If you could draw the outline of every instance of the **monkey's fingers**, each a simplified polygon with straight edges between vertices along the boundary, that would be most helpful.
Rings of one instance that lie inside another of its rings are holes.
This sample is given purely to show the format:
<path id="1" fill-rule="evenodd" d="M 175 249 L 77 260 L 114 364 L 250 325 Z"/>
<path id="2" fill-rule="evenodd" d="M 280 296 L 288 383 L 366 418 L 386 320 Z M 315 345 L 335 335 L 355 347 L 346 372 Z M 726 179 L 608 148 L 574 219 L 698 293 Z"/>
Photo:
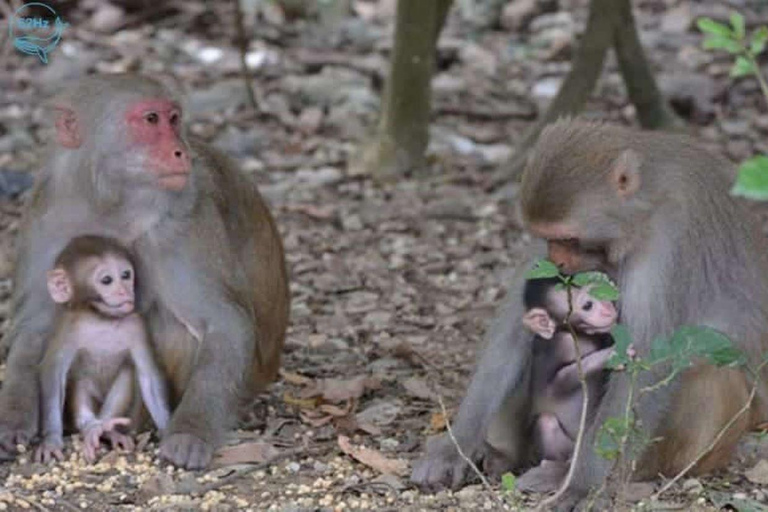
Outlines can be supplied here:
<path id="1" fill-rule="evenodd" d="M 46 464 L 55 460 L 62 461 L 64 460 L 64 455 L 62 449 L 42 446 L 35 451 L 34 456 L 34 461 L 40 463 Z"/>
<path id="2" fill-rule="evenodd" d="M 97 453 L 99 446 L 98 442 L 99 442 L 97 437 L 97 443 L 98 444 L 94 445 L 90 442 L 86 441 L 83 446 L 83 456 L 88 463 L 92 463 L 95 462 Z"/>
<path id="3" fill-rule="evenodd" d="M 124 451 L 131 452 L 135 449 L 135 445 L 134 441 L 132 437 L 115 431 L 110 431 L 105 434 L 110 443 L 113 450 L 119 449 Z"/>

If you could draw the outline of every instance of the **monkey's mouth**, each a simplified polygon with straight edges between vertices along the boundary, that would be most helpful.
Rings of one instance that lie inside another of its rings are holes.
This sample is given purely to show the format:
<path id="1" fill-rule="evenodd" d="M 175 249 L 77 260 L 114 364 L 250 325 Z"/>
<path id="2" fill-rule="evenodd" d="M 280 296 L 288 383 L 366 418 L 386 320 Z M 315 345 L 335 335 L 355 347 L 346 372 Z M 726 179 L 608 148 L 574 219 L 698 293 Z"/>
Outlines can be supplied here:
<path id="1" fill-rule="evenodd" d="M 103 301 L 99 302 L 100 309 L 105 313 L 114 316 L 121 316 L 130 313 L 134 310 L 134 301 L 130 300 L 115 304 L 110 304 Z"/>
<path id="2" fill-rule="evenodd" d="M 178 191 L 185 187 L 189 178 L 189 173 L 185 172 L 177 172 L 175 173 L 165 173 L 158 176 L 158 180 L 161 187 L 168 190 Z"/>

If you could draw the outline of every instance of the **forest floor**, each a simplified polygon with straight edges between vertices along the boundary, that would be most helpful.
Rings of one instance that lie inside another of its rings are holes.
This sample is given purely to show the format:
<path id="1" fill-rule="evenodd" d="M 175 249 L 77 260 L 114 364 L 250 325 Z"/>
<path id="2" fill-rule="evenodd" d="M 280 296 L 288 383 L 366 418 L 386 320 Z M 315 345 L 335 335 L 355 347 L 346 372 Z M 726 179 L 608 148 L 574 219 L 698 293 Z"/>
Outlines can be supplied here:
<path id="1" fill-rule="evenodd" d="M 462 510 L 527 509 L 542 497 L 511 495 L 494 486 L 471 485 L 459 491 L 424 494 L 411 487 L 407 477 L 428 436 L 445 428 L 442 400 L 451 416 L 463 396 L 488 323 L 504 295 L 506 278 L 529 242 L 514 213 L 514 187 L 505 187 L 503 168 L 517 141 L 567 73 L 575 39 L 587 14 L 583 0 L 561 0 L 559 11 L 505 18 L 506 30 L 475 30 L 455 11 L 440 41 L 428 170 L 384 186 L 346 167 L 360 140 L 374 127 L 391 39 L 393 1 L 353 1 L 355 14 L 330 29 L 301 20 L 289 20 L 269 2 L 254 32 L 247 60 L 254 68 L 260 116 L 249 116 L 235 49 L 233 14 L 224 2 L 206 10 L 200 2 L 160 3 L 148 13 L 117 14 L 95 1 L 61 13 L 71 25 L 47 66 L 13 51 L 8 40 L 0 43 L 0 319 L 7 327 L 15 237 L 28 186 L 43 155 L 39 149 L 50 133 L 42 100 L 66 80 L 87 72 L 162 71 L 173 73 L 187 89 L 186 115 L 192 131 L 228 151 L 261 186 L 283 235 L 291 279 L 292 308 L 282 376 L 268 391 L 242 409 L 239 429 L 208 471 L 184 472 L 158 463 L 156 439 L 142 434 L 136 453 L 106 453 L 96 465 L 87 465 L 77 453 L 78 439 L 67 442 L 68 461 L 47 466 L 30 462 L 27 454 L 0 466 L 0 510 Z M 636 13 L 646 49 L 664 89 L 704 144 L 738 161 L 767 149 L 768 116 L 756 84 L 747 79 L 730 85 L 727 60 L 703 51 L 692 20 L 701 15 L 724 18 L 725 8 L 665 0 L 638 2 Z M 700 479 L 683 479 L 650 508 L 684 510 L 768 510 L 768 443 L 756 434 L 747 437 L 728 470 Z M 636 124 L 612 58 L 584 115 L 623 124 Z M 632 501 L 647 499 L 661 482 L 632 487 Z M 749 24 L 766 20 L 766 10 L 746 13 Z"/>

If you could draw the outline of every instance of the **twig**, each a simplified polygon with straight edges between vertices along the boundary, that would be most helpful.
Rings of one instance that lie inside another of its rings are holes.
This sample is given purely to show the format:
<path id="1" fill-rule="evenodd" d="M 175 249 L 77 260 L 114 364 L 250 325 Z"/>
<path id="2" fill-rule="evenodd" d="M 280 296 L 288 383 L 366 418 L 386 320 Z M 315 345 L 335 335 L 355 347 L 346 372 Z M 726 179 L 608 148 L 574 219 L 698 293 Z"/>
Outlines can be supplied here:
<path id="1" fill-rule="evenodd" d="M 754 382 L 748 398 L 742 407 L 728 422 L 718 433 L 705 449 L 704 449 L 682 470 L 669 481 L 658 491 L 653 495 L 652 499 L 658 499 L 660 495 L 668 490 L 673 485 L 689 472 L 702 458 L 712 451 L 712 450 L 734 423 L 750 409 L 758 388 L 761 382 L 760 375 L 761 370 L 768 364 L 768 361 L 764 361 L 757 369 Z"/>
<path id="2" fill-rule="evenodd" d="M 572 294 L 572 289 L 570 284 L 566 284 L 568 299 L 568 312 L 565 319 L 565 323 L 573 339 L 573 343 L 576 355 L 577 374 L 582 389 L 583 399 L 578 432 L 575 442 L 573 453 L 568 472 L 564 480 L 555 494 L 545 499 L 537 506 L 536 510 L 541 510 L 552 505 L 560 499 L 567 490 L 572 480 L 586 428 L 586 420 L 588 409 L 588 385 L 582 368 L 581 355 L 577 334 L 569 320 L 573 311 Z"/>
<path id="3" fill-rule="evenodd" d="M 244 16 L 239 0 L 233 0 L 235 8 L 235 23 L 237 34 L 237 42 L 239 50 L 240 63 L 241 71 L 249 102 L 254 112 L 258 113 L 260 109 L 254 93 L 252 80 L 248 70 L 246 58 L 248 46 L 248 40 L 246 36 Z"/>
<path id="4" fill-rule="evenodd" d="M 504 507 L 504 503 L 497 495 L 490 483 L 473 461 L 465 454 L 454 435 L 443 400 L 441 395 L 437 394 L 437 399 L 441 409 L 442 414 L 445 419 L 447 432 L 459 455 L 469 466 L 479 478 L 484 488 L 491 494 L 492 498 L 502 510 Z"/>

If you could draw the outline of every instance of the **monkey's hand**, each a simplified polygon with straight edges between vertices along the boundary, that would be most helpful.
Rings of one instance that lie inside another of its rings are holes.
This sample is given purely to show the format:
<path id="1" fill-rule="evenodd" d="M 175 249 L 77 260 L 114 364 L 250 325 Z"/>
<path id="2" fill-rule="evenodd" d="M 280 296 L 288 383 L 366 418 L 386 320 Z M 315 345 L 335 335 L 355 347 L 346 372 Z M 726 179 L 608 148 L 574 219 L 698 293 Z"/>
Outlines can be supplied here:
<path id="1" fill-rule="evenodd" d="M 176 466 L 193 470 L 206 468 L 211 461 L 214 449 L 211 444 L 191 434 L 177 432 L 169 434 L 161 441 L 160 448 L 160 457 Z"/>
<path id="2" fill-rule="evenodd" d="M 433 492 L 446 487 L 457 489 L 463 484 L 467 477 L 470 468 L 468 463 L 459 453 L 452 439 L 447 435 L 431 438 L 427 443 L 425 455 L 414 464 L 411 476 L 411 481 L 424 490 Z M 466 456 L 473 460 L 477 459 L 477 450 L 462 448 Z"/>
<path id="3" fill-rule="evenodd" d="M 33 460 L 39 463 L 47 463 L 55 460 L 62 461 L 64 460 L 63 449 L 63 439 L 60 437 L 48 436 L 37 448 L 34 453 Z"/>
<path id="4" fill-rule="evenodd" d="M 130 424 L 131 418 L 119 417 L 105 420 L 96 420 L 89 423 L 82 429 L 83 441 L 83 453 L 84 457 L 89 463 L 93 463 L 96 459 L 97 453 L 100 447 L 101 437 L 106 434 L 126 437 L 115 430 L 117 426 Z M 115 447 L 113 442 L 113 448 Z"/>

